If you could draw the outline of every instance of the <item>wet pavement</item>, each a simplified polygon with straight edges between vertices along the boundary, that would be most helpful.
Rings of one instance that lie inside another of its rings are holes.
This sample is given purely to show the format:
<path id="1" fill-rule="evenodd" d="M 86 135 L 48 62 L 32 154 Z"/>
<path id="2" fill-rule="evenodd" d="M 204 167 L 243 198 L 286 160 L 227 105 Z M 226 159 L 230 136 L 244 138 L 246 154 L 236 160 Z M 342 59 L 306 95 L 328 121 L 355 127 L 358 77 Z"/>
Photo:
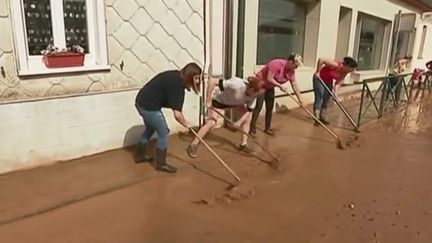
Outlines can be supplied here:
<path id="1" fill-rule="evenodd" d="M 228 184 L 235 181 L 202 145 L 199 149 L 199 159 L 189 159 L 184 150 L 191 138 L 188 134 L 175 135 L 170 141 L 169 160 L 180 168 L 176 175 L 167 175 L 155 172 L 148 164 L 134 165 L 130 151 L 119 150 L 39 169 L 0 176 L 0 242 L 129 242 L 323 242 L 349 242 L 432 243 L 432 189 L 429 185 L 432 162 L 429 151 L 432 145 L 432 98 L 423 99 L 413 100 L 408 107 L 361 128 L 360 138 L 354 145 L 343 150 L 337 149 L 335 140 L 320 127 L 314 127 L 303 111 L 298 109 L 274 115 L 274 126 L 278 135 L 272 137 L 259 133 L 258 139 L 281 160 L 277 167 L 269 166 L 272 158 L 262 151 L 256 157 L 240 153 L 235 148 L 241 135 L 224 129 L 217 130 L 205 139 L 243 180 L 238 188 L 253 188 L 253 194 L 243 198 L 230 198 L 208 204 L 200 202 L 224 193 Z M 334 105 L 329 118 L 337 124 L 331 126 L 345 142 L 355 135 L 349 124 Z M 358 101 L 347 102 L 347 109 L 354 114 Z"/>

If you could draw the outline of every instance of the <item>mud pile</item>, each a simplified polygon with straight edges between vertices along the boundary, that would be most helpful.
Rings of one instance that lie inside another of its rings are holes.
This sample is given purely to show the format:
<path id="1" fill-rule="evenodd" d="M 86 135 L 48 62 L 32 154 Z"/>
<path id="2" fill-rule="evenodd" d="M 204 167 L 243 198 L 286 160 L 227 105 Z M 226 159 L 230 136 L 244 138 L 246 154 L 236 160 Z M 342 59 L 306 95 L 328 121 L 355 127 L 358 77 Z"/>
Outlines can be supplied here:
<path id="1" fill-rule="evenodd" d="M 224 192 L 220 194 L 215 195 L 195 201 L 192 203 L 203 205 L 214 206 L 226 204 L 230 204 L 235 201 L 238 201 L 248 199 L 256 196 L 256 188 L 254 187 L 233 187 L 233 188 Z"/>
<path id="2" fill-rule="evenodd" d="M 345 146 L 348 148 L 357 148 L 361 147 L 361 145 L 365 143 L 364 139 L 361 136 L 357 135 L 352 135 L 347 138 L 345 142 Z"/>

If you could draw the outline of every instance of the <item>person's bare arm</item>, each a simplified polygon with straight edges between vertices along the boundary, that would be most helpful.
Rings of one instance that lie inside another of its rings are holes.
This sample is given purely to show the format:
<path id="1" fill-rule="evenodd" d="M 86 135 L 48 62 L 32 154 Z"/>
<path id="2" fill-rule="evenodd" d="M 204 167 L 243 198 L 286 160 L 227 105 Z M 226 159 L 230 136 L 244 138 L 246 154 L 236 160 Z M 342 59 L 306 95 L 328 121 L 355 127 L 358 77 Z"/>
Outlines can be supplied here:
<path id="1" fill-rule="evenodd" d="M 207 107 L 210 107 L 211 105 L 212 100 L 215 87 L 217 86 L 219 79 L 215 78 L 209 78 L 208 84 L 207 84 L 206 101 Z"/>
<path id="2" fill-rule="evenodd" d="M 174 116 L 174 117 L 178 123 L 179 123 L 186 128 L 190 129 L 192 127 L 190 123 L 186 121 L 186 120 L 182 112 L 177 110 L 173 110 Z"/>
<path id="3" fill-rule="evenodd" d="M 299 87 L 298 86 L 297 81 L 295 80 L 292 82 L 290 82 L 291 86 L 295 93 L 301 105 L 305 104 L 304 103 L 301 96 Z"/>
<path id="4" fill-rule="evenodd" d="M 283 89 L 282 85 L 276 81 L 274 77 L 275 75 L 275 73 L 274 73 L 269 70 L 269 71 L 266 78 L 267 80 L 267 82 L 271 83 L 273 86 L 278 87 L 281 89 Z"/>
<path id="5" fill-rule="evenodd" d="M 333 91 L 336 95 L 339 89 L 342 85 L 344 80 L 345 80 L 346 74 L 342 75 L 337 81 L 336 79 L 335 85 L 333 89 Z"/>

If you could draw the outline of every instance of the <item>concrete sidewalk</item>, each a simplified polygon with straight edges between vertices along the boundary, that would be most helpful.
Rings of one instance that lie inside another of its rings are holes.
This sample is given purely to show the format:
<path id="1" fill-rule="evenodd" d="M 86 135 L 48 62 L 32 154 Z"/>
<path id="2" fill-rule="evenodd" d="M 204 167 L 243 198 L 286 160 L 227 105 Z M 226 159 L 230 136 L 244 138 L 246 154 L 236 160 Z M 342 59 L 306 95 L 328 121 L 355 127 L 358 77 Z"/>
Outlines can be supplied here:
<path id="1" fill-rule="evenodd" d="M 157 172 L 148 164 L 135 165 L 133 161 L 132 153 L 126 149 L 120 149 L 80 159 L 31 170 L 4 175 L 0 179 L 0 225 L 48 211 L 94 196 L 132 185 L 156 177 L 172 176 Z M 312 126 L 310 121 L 297 111 L 291 117 L 284 115 L 275 115 L 274 120 L 285 120 L 287 127 L 275 127 L 279 133 L 290 130 L 288 126 L 295 126 L 301 128 L 290 132 L 290 139 L 285 144 L 275 143 L 270 138 L 260 135 L 260 140 L 276 154 L 280 153 L 290 146 L 298 146 L 306 151 L 309 142 L 321 143 L 333 148 L 334 140 L 322 130 Z M 215 173 L 227 181 L 234 181 L 231 177 L 205 149 L 202 145 L 200 149 L 206 155 L 196 160 L 188 158 L 184 150 L 188 143 L 183 140 L 191 140 L 190 136 L 184 137 L 177 135 L 171 137 L 168 160 L 180 168 L 176 176 L 182 176 L 185 170 L 191 169 L 195 165 L 199 165 L 204 169 Z M 239 159 L 241 160 L 235 147 L 240 134 L 227 131 L 220 128 L 205 139 L 227 163 L 233 166 L 234 170 L 240 170 Z M 264 153 L 259 153 L 264 157 L 271 158 Z"/>

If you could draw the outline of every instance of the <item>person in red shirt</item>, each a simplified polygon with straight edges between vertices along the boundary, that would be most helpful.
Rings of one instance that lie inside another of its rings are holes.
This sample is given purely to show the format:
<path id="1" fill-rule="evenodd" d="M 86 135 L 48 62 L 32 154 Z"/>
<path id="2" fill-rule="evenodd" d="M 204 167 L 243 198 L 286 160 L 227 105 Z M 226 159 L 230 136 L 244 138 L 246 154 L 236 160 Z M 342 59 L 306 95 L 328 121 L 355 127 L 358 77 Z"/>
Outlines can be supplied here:
<path id="1" fill-rule="evenodd" d="M 411 78 L 411 82 L 410 93 L 408 97 L 410 103 L 418 100 L 421 96 L 422 90 L 421 90 L 424 84 L 424 80 L 423 77 L 425 76 L 426 72 L 426 70 L 418 68 L 414 68 L 413 73 Z"/>
<path id="2" fill-rule="evenodd" d="M 421 88 L 421 86 L 423 82 L 423 76 L 425 75 L 426 71 L 426 70 L 418 68 L 414 68 L 413 72 L 412 77 L 411 89 L 417 88 Z"/>
<path id="3" fill-rule="evenodd" d="M 426 70 L 424 69 L 418 68 L 414 68 L 413 72 L 412 77 L 411 89 L 420 88 L 422 88 L 425 83 L 430 75 L 432 74 L 432 61 L 430 61 L 426 63 Z"/>
<path id="4" fill-rule="evenodd" d="M 256 78 L 264 83 L 265 93 L 257 98 L 255 109 L 254 108 L 250 129 L 250 135 L 255 136 L 256 134 L 256 124 L 264 103 L 266 104 L 265 123 L 265 128 L 264 132 L 269 135 L 274 135 L 271 126 L 272 113 L 275 99 L 275 87 L 277 87 L 284 91 L 286 91 L 283 85 L 288 81 L 290 81 L 292 87 L 300 103 L 303 104 L 299 89 L 296 81 L 295 72 L 298 66 L 302 65 L 302 57 L 298 54 L 292 54 L 286 59 L 273 59 L 268 63 L 256 74 Z"/>
<path id="5" fill-rule="evenodd" d="M 336 93 L 341 85 L 342 85 L 343 81 L 347 74 L 353 72 L 357 68 L 358 64 L 353 58 L 349 57 L 345 57 L 342 61 L 332 60 L 334 59 L 320 58 L 318 59 L 315 73 L 313 76 L 314 103 L 313 107 L 315 116 L 319 117 L 319 118 L 323 123 L 328 125 L 329 123 L 326 117 L 326 112 L 331 95 L 325 88 L 320 80 L 321 79 L 329 89 Z M 314 125 L 319 125 L 316 121 Z"/>

